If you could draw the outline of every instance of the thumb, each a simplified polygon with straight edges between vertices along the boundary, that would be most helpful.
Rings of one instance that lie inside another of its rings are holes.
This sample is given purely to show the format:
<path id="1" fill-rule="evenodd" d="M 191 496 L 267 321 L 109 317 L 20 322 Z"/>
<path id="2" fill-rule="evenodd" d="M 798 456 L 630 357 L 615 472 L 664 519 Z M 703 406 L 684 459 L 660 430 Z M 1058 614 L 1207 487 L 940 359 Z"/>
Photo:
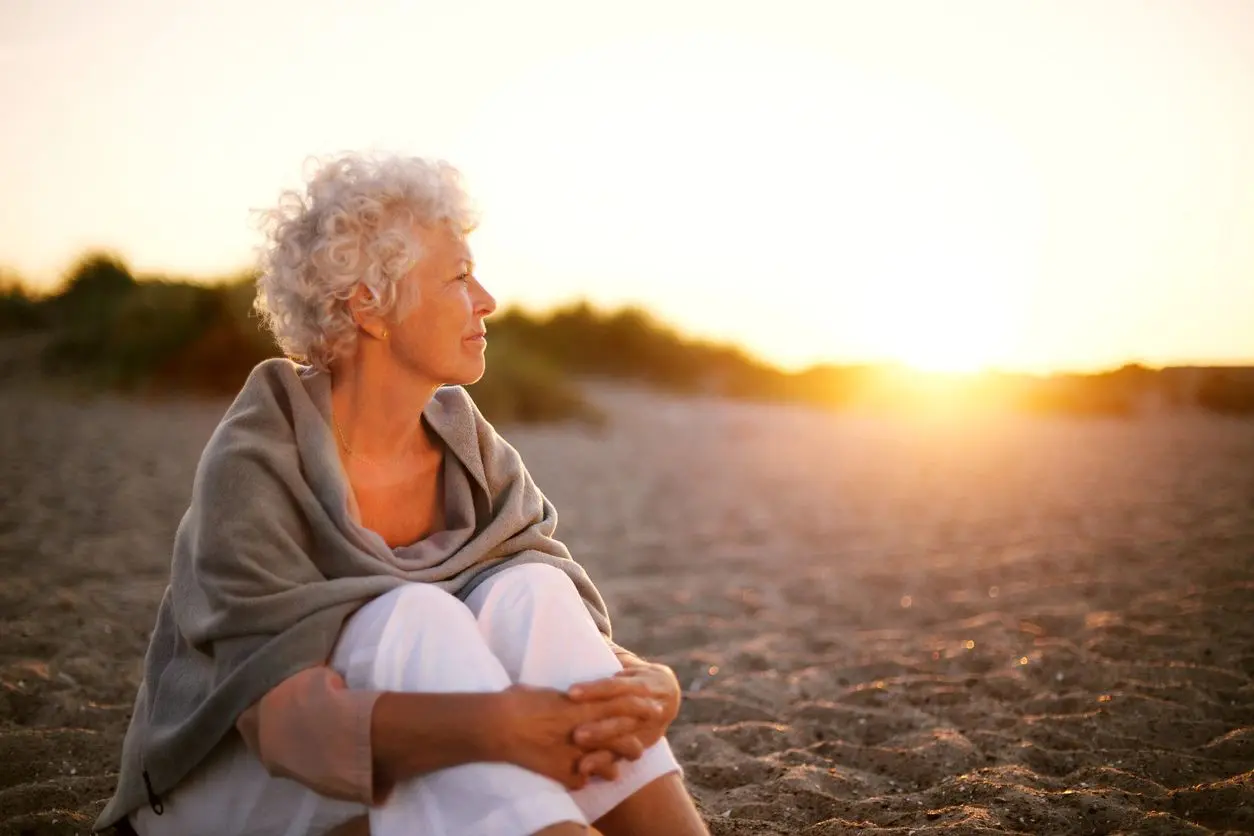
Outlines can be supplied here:
<path id="1" fill-rule="evenodd" d="M 606 750 L 599 750 L 582 756 L 578 765 L 578 773 L 586 777 L 596 776 L 608 781 L 614 781 L 618 776 L 618 767 L 614 753 Z"/>

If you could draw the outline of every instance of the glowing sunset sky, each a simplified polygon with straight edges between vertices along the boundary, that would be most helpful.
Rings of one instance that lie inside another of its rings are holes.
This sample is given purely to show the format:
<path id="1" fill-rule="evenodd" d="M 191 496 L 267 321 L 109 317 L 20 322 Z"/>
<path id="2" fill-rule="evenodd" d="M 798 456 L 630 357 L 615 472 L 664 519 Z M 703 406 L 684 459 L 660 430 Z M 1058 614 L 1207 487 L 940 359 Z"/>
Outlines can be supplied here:
<path id="1" fill-rule="evenodd" d="M 736 341 L 781 364 L 899 359 L 922 366 L 1089 369 L 1136 360 L 1151 364 L 1254 361 L 1254 2 L 1192 2 L 751 2 L 334 2 L 326 0 L 224 2 L 9 0 L 0 5 L 0 262 L 36 283 L 50 283 L 88 247 L 116 249 L 136 270 L 211 277 L 247 267 L 260 238 L 249 214 L 300 181 L 306 158 L 355 148 L 444 156 L 462 169 L 484 218 L 473 242 L 483 281 L 504 301 L 543 307 L 581 295 L 608 304 L 638 301 L 689 332 Z"/>

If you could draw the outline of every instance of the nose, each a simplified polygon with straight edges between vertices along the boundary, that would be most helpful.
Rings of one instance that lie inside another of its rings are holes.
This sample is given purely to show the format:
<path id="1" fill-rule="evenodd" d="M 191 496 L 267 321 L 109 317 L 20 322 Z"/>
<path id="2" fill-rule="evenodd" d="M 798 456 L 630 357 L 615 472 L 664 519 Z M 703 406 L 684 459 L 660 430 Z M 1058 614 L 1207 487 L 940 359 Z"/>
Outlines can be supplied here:
<path id="1" fill-rule="evenodd" d="M 490 292 L 480 284 L 479 287 L 480 292 L 476 307 L 476 313 L 481 317 L 486 317 L 491 315 L 497 308 L 497 302 Z"/>

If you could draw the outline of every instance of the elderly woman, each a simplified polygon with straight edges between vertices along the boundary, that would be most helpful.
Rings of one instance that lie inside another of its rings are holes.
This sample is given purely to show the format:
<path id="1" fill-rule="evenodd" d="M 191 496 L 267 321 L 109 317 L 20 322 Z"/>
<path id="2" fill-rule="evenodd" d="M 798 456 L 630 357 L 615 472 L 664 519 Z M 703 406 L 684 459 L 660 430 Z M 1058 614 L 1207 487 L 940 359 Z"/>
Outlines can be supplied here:
<path id="1" fill-rule="evenodd" d="M 466 238 L 474 224 L 456 171 L 446 164 L 408 158 L 367 159 L 350 156 L 330 163 L 274 214 L 256 304 L 288 357 L 257 365 L 206 446 L 175 542 L 170 585 L 162 599 L 123 753 L 118 789 L 97 823 L 152 836 L 292 836 L 357 833 L 393 836 L 564 834 L 706 834 L 664 736 L 681 696 L 674 674 L 612 644 L 603 598 L 554 533 L 557 516 L 510 445 L 483 419 L 463 387 L 484 374 L 485 323 L 496 303 L 476 277 Z"/>

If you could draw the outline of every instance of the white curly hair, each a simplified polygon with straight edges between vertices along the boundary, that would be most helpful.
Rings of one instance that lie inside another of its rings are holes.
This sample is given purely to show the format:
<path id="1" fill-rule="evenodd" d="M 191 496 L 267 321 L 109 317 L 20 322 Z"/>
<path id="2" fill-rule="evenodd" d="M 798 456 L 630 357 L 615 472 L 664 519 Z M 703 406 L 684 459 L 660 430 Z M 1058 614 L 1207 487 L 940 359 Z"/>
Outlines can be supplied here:
<path id="1" fill-rule="evenodd" d="M 456 168 L 444 161 L 412 157 L 345 154 L 320 165 L 309 180 L 304 194 L 289 190 L 280 196 L 278 208 L 262 214 L 267 241 L 261 252 L 254 307 L 286 356 L 326 372 L 335 360 L 356 350 L 357 329 L 347 303 L 360 283 L 371 291 L 367 309 L 386 315 L 397 305 L 397 283 L 424 254 L 412 233 L 413 223 L 430 226 L 446 222 L 468 235 L 478 222 Z"/>

